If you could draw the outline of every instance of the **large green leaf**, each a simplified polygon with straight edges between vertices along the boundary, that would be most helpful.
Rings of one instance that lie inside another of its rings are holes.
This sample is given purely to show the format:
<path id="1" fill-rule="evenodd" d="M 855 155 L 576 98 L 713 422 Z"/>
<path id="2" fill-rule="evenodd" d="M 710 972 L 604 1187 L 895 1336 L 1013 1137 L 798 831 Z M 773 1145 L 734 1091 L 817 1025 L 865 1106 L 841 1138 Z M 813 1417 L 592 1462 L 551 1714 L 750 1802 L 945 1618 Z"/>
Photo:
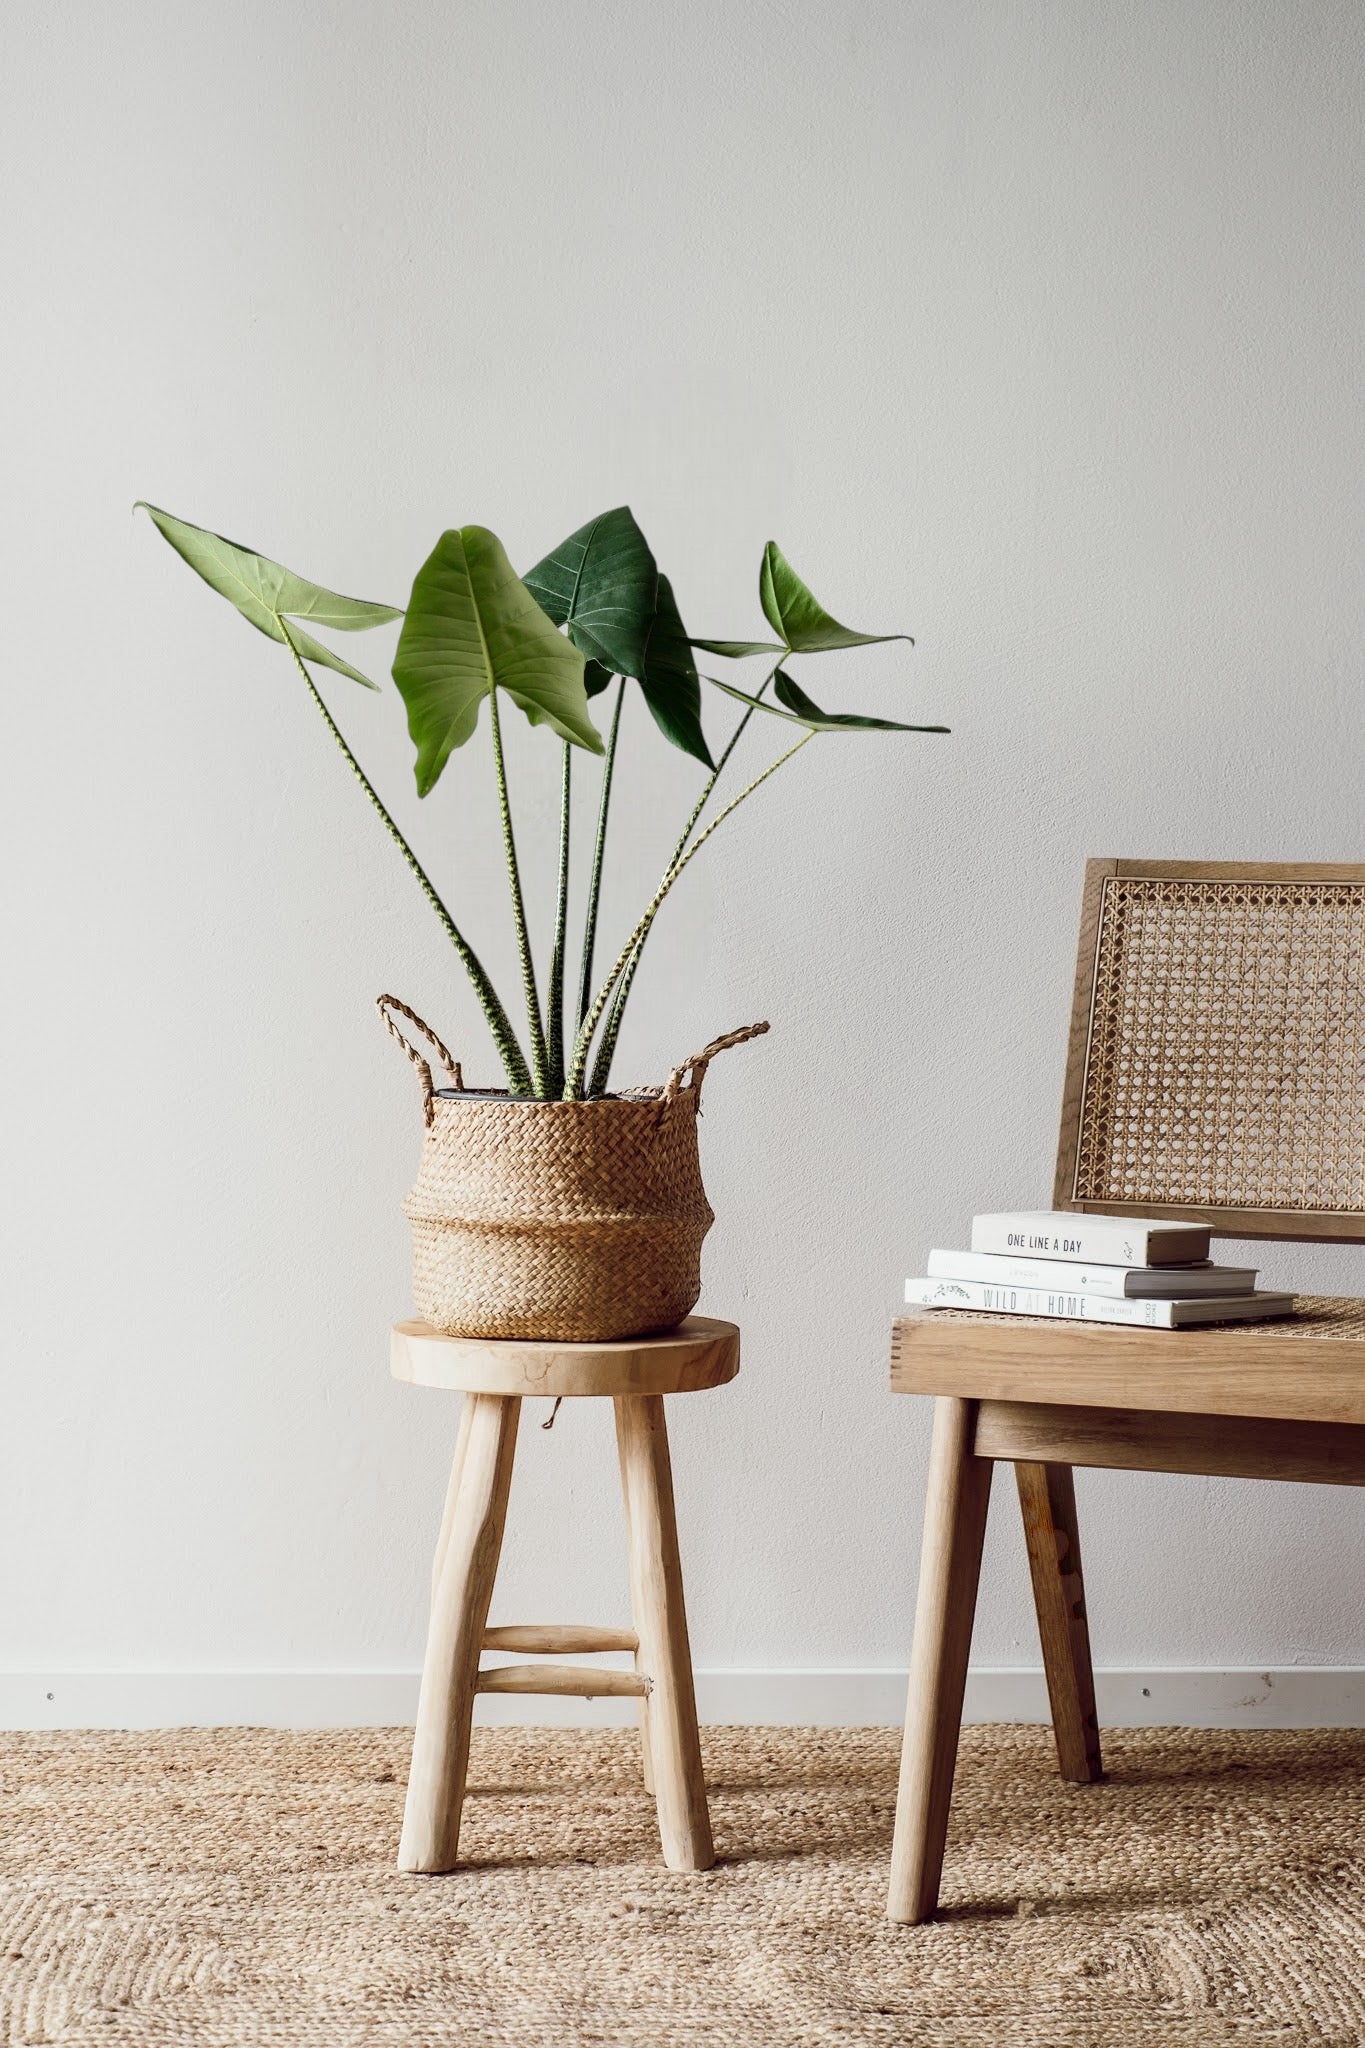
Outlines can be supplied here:
<path id="1" fill-rule="evenodd" d="M 871 635 L 846 628 L 825 611 L 773 542 L 766 545 L 760 575 L 760 596 L 764 614 L 771 626 L 782 636 L 785 646 L 793 652 L 821 652 L 899 639 L 910 640 L 905 634 Z"/>
<path id="2" fill-rule="evenodd" d="M 252 550 L 178 518 L 143 500 L 134 509 L 145 509 L 167 542 L 215 591 L 229 599 L 258 632 L 287 645 L 281 621 L 307 619 L 322 626 L 345 631 L 364 630 L 402 616 L 397 608 L 342 596 L 313 583 Z M 288 636 L 301 655 L 371 688 L 378 686 L 296 625 Z"/>
<path id="3" fill-rule="evenodd" d="M 656 606 L 647 644 L 641 688 L 658 728 L 670 742 L 712 770 L 715 766 L 702 729 L 700 681 L 668 576 L 659 573 Z"/>
<path id="4" fill-rule="evenodd" d="M 868 716 L 849 714 L 830 714 L 823 711 L 780 669 L 775 678 L 775 693 L 787 708 L 783 710 L 768 701 L 757 698 L 713 677 L 704 678 L 725 694 L 749 706 L 787 723 L 795 723 L 819 731 L 893 731 L 944 734 L 951 729 L 940 725 L 915 725 Z"/>
<path id="5" fill-rule="evenodd" d="M 564 627 L 584 655 L 595 659 L 611 672 L 640 677 L 654 608 L 658 572 L 653 555 L 628 506 L 619 507 L 600 515 L 570 536 L 525 576 L 524 582 L 554 625 Z"/>
<path id="6" fill-rule="evenodd" d="M 416 777 L 419 794 L 425 796 L 436 783 L 451 751 L 473 735 L 481 702 L 495 687 L 505 690 L 533 724 L 547 723 L 564 739 L 599 754 L 604 746 L 589 716 L 583 678 L 583 656 L 553 625 L 513 568 L 498 538 L 484 527 L 468 526 L 444 533 L 415 579 L 392 671 L 407 706 L 409 731 L 417 748 Z"/>
<path id="7" fill-rule="evenodd" d="M 690 647 L 668 579 L 659 573 L 651 549 L 628 507 L 618 507 L 580 528 L 522 579 L 550 620 L 564 627 L 587 656 L 584 686 L 589 698 L 601 693 L 613 673 L 637 678 L 656 724 L 670 742 L 712 769 L 714 765 L 700 723 L 700 686 Z"/>

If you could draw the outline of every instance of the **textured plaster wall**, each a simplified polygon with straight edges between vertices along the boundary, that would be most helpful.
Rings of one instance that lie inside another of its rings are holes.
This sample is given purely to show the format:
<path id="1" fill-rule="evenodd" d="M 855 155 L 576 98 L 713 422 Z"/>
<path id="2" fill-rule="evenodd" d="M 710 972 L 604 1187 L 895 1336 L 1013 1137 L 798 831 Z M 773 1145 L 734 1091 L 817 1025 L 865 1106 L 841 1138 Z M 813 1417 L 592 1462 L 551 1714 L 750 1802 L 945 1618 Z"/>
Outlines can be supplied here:
<path id="1" fill-rule="evenodd" d="M 490 523 L 523 566 L 595 509 L 630 500 L 700 632 L 753 631 L 759 550 L 774 535 L 840 616 L 919 640 L 808 668 L 808 685 L 849 706 L 950 722 L 952 739 L 821 741 L 731 825 L 677 891 L 640 979 L 622 1072 L 648 1079 L 725 1027 L 768 1015 L 772 1036 L 716 1066 L 702 1135 L 715 1209 L 703 1307 L 744 1323 L 742 1379 L 674 1415 L 695 1654 L 707 1667 L 888 1666 L 906 1658 L 929 1415 L 884 1393 L 887 1327 L 905 1271 L 982 1207 L 1047 1198 L 1081 865 L 1086 854 L 1361 857 L 1365 20 L 1344 0 L 725 5 L 254 4 L 17 5 L 10 11 L 0 133 L 5 183 L 4 459 L 5 1203 L 2 1660 L 13 1667 L 411 1667 L 420 1655 L 427 1558 L 455 1421 L 453 1404 L 388 1382 L 384 1333 L 407 1303 L 406 1191 L 419 1139 L 415 1086 L 370 1008 L 388 987 L 429 1013 L 480 1075 L 494 1078 L 476 1009 L 439 932 L 279 654 L 194 583 L 129 507 L 143 493 L 345 589 L 395 601 L 443 525 Z M 1098 1659 L 1112 1665 L 1365 1662 L 1360 1504 L 1350 1492 L 1087 1475 L 1080 1482 Z M 625 1599 L 607 1417 L 584 1405 L 523 1436 L 501 1613 L 611 1618 Z M 500 976 L 513 975 L 483 733 L 419 808 L 398 704 L 335 682 L 329 698 Z M 656 739 L 631 702 L 605 925 L 623 933 L 670 847 L 694 772 Z M 1002 1491 L 974 1654 L 987 1666 L 1034 1659 L 1018 1530 Z M 554 749 L 523 731 L 512 762 L 528 869 L 544 878 L 556 808 Z M 1276 1254 L 1273 1280 L 1365 1292 L 1359 1252 Z"/>

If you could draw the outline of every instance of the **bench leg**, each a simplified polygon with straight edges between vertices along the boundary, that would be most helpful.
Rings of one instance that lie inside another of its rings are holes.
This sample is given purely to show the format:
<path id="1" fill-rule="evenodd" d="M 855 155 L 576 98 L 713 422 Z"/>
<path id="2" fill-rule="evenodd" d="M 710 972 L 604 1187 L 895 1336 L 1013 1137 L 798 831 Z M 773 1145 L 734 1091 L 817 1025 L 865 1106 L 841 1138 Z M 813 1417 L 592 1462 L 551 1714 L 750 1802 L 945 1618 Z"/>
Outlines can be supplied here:
<path id="1" fill-rule="evenodd" d="M 1075 1783 L 1093 1782 L 1103 1776 L 1072 1472 L 1069 1465 L 1017 1461 L 1015 1467 L 1061 1776 Z"/>
<path id="2" fill-rule="evenodd" d="M 455 1868 L 468 1763 L 473 1703 L 481 1649 L 504 1530 L 521 1399 L 473 1393 L 465 1397 L 466 1407 L 456 1455 L 459 1470 L 438 1546 L 438 1567 L 420 1693 L 398 1866 L 404 1872 L 442 1872 Z"/>
<path id="3" fill-rule="evenodd" d="M 637 1664 L 650 1681 L 643 1731 L 647 1771 L 652 1767 L 664 1861 L 673 1870 L 694 1871 L 710 1868 L 715 1861 L 700 1748 L 663 1398 L 656 1395 L 623 1395 L 614 1400 L 626 1522 L 634 1626 L 640 1643 Z"/>
<path id="4" fill-rule="evenodd" d="M 892 1920 L 913 1924 L 931 1917 L 937 1904 L 989 1498 L 992 1462 L 973 1454 L 976 1403 L 942 1395 L 936 1399 L 914 1638 L 894 1835 L 888 1915 Z"/>

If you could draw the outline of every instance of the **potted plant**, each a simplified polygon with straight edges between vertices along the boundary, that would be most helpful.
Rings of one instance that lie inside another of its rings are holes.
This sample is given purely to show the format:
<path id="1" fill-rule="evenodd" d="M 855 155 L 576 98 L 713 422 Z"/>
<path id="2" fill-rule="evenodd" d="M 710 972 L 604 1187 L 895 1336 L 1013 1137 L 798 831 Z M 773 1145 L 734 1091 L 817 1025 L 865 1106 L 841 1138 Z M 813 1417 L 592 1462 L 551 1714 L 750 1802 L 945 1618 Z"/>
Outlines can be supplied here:
<path id="1" fill-rule="evenodd" d="M 731 813 L 817 735 L 860 731 L 941 732 L 947 729 L 823 711 L 789 673 L 792 658 L 909 636 L 854 633 L 825 612 L 773 542 L 763 551 L 759 601 L 773 638 L 759 641 L 695 640 L 684 628 L 673 591 L 628 507 L 600 514 L 519 578 L 496 535 L 477 525 L 446 531 L 416 575 L 406 609 L 340 596 L 225 538 L 145 504 L 160 533 L 191 567 L 286 653 L 468 972 L 503 1069 L 504 1089 L 465 1089 L 462 1072 L 432 1029 L 394 997 L 380 998 L 381 1013 L 420 1073 L 426 1133 L 417 1182 L 404 1205 L 414 1231 L 417 1309 L 448 1334 L 595 1341 L 673 1327 L 700 1295 L 700 1245 L 713 1218 L 701 1181 L 695 1120 L 706 1064 L 722 1049 L 768 1028 L 765 1023 L 717 1040 L 654 1088 L 613 1092 L 610 1083 L 623 1016 L 657 913 L 681 874 Z M 453 752 L 473 736 L 485 699 L 526 1017 L 520 1034 L 482 963 L 345 740 L 312 675 L 316 666 L 377 687 L 313 631 L 359 632 L 402 618 L 392 674 L 407 711 L 419 797 L 430 795 Z M 605 972 L 598 958 L 600 890 L 623 704 L 634 680 L 661 734 L 696 764 L 701 783 L 663 877 Z M 561 808 L 556 919 L 543 985 L 528 930 L 502 741 L 502 721 L 511 707 L 558 737 Z M 577 753 L 602 759 L 584 928 L 572 974 L 568 927 L 572 777 Z M 705 822 L 703 814 L 754 716 L 777 722 L 786 745 Z M 703 682 L 742 708 L 722 748 L 714 757 L 701 718 Z M 697 649 L 735 663 L 759 659 L 766 672 L 752 692 L 697 670 Z M 605 695 L 609 709 L 604 740 L 590 706 Z M 438 1058 L 449 1086 L 436 1087 L 428 1055 Z"/>

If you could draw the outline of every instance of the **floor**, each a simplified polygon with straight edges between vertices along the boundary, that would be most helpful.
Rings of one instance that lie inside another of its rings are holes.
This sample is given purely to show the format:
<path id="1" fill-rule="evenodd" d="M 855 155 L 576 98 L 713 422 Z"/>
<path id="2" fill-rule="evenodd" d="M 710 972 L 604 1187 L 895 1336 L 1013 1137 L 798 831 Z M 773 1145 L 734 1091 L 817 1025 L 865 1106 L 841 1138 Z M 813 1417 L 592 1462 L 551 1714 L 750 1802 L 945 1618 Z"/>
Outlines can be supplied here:
<path id="1" fill-rule="evenodd" d="M 253 1730 L 0 1736 L 0 2042 L 137 2048 L 345 2048 L 705 2044 L 995 2048 L 1115 2048 L 1365 2042 L 1365 1732 L 1237 1733 L 1142 1731 L 1108 1736 L 1109 1781 L 1079 1789 L 1056 1779 L 1044 1730 L 980 1727 L 966 1731 L 940 1922 L 910 1930 L 882 1918 L 898 1747 L 892 1730 L 704 1730 L 719 1865 L 690 1878 L 662 1868 L 631 1734 L 508 1730 L 476 1733 L 462 1871 L 442 1878 L 401 1878 L 394 1870 L 408 1731 L 297 1733 Z"/>

